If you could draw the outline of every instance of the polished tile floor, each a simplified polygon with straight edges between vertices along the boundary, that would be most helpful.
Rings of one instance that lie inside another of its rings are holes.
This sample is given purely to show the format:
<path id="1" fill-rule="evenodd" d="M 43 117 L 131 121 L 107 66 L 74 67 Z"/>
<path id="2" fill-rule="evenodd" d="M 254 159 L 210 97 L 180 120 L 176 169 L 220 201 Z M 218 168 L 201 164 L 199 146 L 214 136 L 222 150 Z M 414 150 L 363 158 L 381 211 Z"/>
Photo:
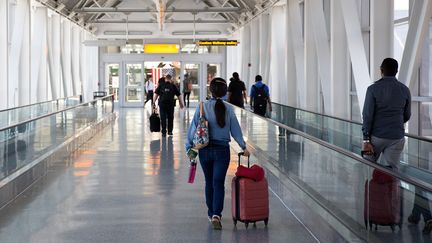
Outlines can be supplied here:
<path id="1" fill-rule="evenodd" d="M 232 223 L 230 205 L 230 182 L 236 167 L 236 151 L 232 150 L 232 161 L 226 183 L 225 209 L 222 222 L 224 229 L 220 231 L 213 231 L 207 220 L 204 199 L 204 184 L 202 174 L 199 170 L 194 184 L 187 184 L 188 164 L 184 151 L 184 138 L 192 110 L 176 114 L 174 136 L 165 138 L 149 132 L 148 121 L 149 111 L 140 109 L 119 109 L 119 119 L 102 134 L 92 140 L 82 148 L 79 155 L 66 158 L 52 167 L 47 175 L 36 183 L 11 204 L 0 211 L 0 242 L 230 242 L 316 242 L 315 238 L 307 230 L 283 205 L 274 195 L 270 194 L 270 220 L 267 228 L 261 223 L 247 230 L 240 224 L 235 228 Z"/>

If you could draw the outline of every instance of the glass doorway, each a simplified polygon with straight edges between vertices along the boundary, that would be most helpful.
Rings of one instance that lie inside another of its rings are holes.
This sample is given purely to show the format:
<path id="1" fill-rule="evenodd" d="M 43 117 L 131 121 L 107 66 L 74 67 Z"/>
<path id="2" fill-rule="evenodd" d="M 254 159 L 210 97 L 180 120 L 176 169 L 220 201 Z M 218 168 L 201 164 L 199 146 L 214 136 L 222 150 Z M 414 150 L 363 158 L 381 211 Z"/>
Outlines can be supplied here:
<path id="1" fill-rule="evenodd" d="M 184 63 L 183 70 L 183 85 L 182 83 L 183 90 L 183 94 L 186 89 L 190 91 L 190 96 L 189 100 L 193 107 L 195 105 L 200 101 L 200 94 L 202 94 L 202 89 L 203 85 L 201 85 L 200 72 L 200 64 L 196 63 Z M 204 96 L 203 98 L 201 100 L 204 100 Z"/>
<path id="2" fill-rule="evenodd" d="M 120 64 L 116 63 L 112 63 L 108 64 L 105 64 L 105 84 L 104 88 L 108 95 L 114 94 L 114 100 L 118 102 L 119 90 L 119 68 Z"/>
<path id="3" fill-rule="evenodd" d="M 143 71 L 143 67 L 142 63 L 125 63 L 125 73 L 124 86 L 123 91 L 124 89 L 124 94 L 122 100 L 122 106 L 127 107 L 142 107 L 144 100 L 144 90 L 143 86 L 144 82 Z"/>
<path id="4" fill-rule="evenodd" d="M 206 82 L 207 98 L 211 98 L 210 85 L 211 80 L 216 77 L 221 77 L 221 68 L 220 64 L 207 64 L 206 67 Z M 226 80 L 228 85 L 229 81 L 229 80 Z"/>

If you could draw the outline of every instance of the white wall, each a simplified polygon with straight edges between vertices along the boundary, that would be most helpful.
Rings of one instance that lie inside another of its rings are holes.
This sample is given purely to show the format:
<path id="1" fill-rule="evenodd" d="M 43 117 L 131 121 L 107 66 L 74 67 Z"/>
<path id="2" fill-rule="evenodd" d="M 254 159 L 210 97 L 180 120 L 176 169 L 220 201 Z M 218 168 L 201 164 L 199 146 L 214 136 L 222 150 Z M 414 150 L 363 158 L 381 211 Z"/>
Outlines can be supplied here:
<path id="1" fill-rule="evenodd" d="M 93 38 L 89 33 L 63 17 L 53 12 L 34 0 L 2 0 L 0 4 L 0 29 L 2 33 L 0 37 L 0 72 L 3 76 L 0 80 L 0 109 L 9 108 L 64 97 L 86 93 L 85 98 L 92 98 L 91 92 L 97 90 L 98 74 L 98 47 L 84 47 L 82 41 Z M 84 53 L 81 60 L 79 59 L 80 53 Z"/>

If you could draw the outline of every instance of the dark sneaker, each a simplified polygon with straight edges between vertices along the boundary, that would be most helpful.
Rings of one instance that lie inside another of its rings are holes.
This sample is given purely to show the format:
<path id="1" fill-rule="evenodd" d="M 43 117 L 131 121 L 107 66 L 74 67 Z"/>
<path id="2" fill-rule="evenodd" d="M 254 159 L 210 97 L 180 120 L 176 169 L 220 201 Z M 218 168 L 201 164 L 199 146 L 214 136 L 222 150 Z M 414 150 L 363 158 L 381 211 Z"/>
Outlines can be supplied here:
<path id="1" fill-rule="evenodd" d="M 173 136 L 173 133 L 172 132 L 168 132 L 168 134 L 169 136 Z"/>
<path id="2" fill-rule="evenodd" d="M 420 220 L 420 218 L 416 217 L 415 216 L 411 214 L 408 218 L 408 222 L 412 224 L 418 224 Z"/>
<path id="3" fill-rule="evenodd" d="M 221 220 L 219 216 L 215 215 L 212 218 L 211 222 L 213 226 L 213 229 L 218 230 L 222 230 Z"/>
<path id="4" fill-rule="evenodd" d="M 430 234 L 432 230 L 432 220 L 428 220 L 425 224 L 423 231 L 423 234 Z"/>

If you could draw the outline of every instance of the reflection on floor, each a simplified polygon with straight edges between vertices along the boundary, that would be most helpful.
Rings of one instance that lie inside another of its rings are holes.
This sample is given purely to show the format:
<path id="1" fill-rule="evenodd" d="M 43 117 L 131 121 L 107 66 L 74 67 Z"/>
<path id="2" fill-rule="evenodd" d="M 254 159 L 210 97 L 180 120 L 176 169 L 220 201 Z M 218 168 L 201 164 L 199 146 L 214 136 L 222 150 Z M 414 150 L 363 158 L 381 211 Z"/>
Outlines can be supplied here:
<path id="1" fill-rule="evenodd" d="M 261 222 L 254 228 L 245 229 L 243 225 L 233 226 L 230 207 L 230 181 L 236 166 L 235 155 L 233 157 L 226 184 L 226 196 L 222 222 L 224 227 L 224 231 L 213 231 L 207 220 L 204 199 L 204 186 L 202 173 L 198 173 L 194 184 L 187 184 L 188 163 L 184 151 L 184 138 L 192 111 L 176 115 L 174 136 L 162 139 L 160 134 L 150 134 L 147 121 L 150 111 L 141 109 L 119 109 L 119 120 L 102 135 L 94 139 L 83 147 L 80 155 L 60 162 L 42 179 L 15 201 L 0 212 L 0 242 L 229 242 L 315 242 L 315 239 L 303 226 L 280 202 L 274 195 L 270 194 L 270 221 L 267 229 Z"/>

